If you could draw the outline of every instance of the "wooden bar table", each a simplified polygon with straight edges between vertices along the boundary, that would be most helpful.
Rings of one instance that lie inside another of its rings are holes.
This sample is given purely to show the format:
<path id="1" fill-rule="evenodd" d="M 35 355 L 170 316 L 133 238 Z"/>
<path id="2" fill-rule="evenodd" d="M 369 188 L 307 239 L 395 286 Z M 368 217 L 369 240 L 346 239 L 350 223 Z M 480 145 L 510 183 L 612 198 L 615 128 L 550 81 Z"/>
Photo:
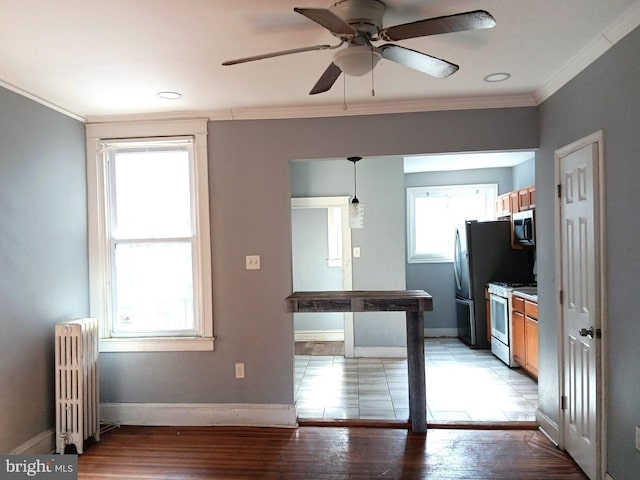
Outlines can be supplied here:
<path id="1" fill-rule="evenodd" d="M 422 290 L 401 291 L 330 291 L 308 292 L 294 292 L 286 298 L 286 307 L 288 313 L 311 312 L 357 312 L 402 311 L 406 312 L 407 352 L 410 422 L 412 432 L 426 432 L 426 398 L 424 352 L 424 323 L 423 312 L 432 310 L 432 296 Z"/>

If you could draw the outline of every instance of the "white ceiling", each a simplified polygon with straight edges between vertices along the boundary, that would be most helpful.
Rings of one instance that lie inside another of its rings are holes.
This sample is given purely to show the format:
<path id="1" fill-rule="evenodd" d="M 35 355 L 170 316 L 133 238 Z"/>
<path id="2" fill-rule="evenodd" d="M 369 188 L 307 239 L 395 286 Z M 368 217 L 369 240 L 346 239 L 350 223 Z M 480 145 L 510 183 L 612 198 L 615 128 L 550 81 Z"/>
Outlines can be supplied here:
<path id="1" fill-rule="evenodd" d="M 226 67 L 220 66 L 224 60 L 303 46 L 337 42 L 328 31 L 293 11 L 293 7 L 330 7 L 330 0 L 0 0 L 0 84 L 80 119 L 92 121 L 123 116 L 151 117 L 201 114 L 213 119 L 342 115 L 440 109 L 537 105 L 640 23 L 640 0 L 388 0 L 391 9 L 385 17 L 385 27 L 414 20 L 479 9 L 488 10 L 498 22 L 494 29 L 454 33 L 396 42 L 460 65 L 460 71 L 447 79 L 436 79 L 383 59 L 374 70 L 375 97 L 371 97 L 371 76 L 346 78 L 346 93 L 341 77 L 330 92 L 313 96 L 307 94 L 332 59 L 332 51 L 314 51 Z M 507 82 L 487 83 L 482 80 L 487 74 L 508 71 L 512 76 Z M 155 93 L 165 90 L 179 91 L 184 95 L 178 100 L 161 100 Z M 348 110 L 342 109 L 345 96 Z"/>
<path id="2" fill-rule="evenodd" d="M 440 171 L 467 170 L 485 168 L 491 168 L 512 167 L 528 160 L 535 158 L 535 152 L 531 151 L 519 151 L 517 152 L 492 152 L 470 153 L 448 154 L 436 154 L 404 157 L 404 173 L 431 172 Z"/>

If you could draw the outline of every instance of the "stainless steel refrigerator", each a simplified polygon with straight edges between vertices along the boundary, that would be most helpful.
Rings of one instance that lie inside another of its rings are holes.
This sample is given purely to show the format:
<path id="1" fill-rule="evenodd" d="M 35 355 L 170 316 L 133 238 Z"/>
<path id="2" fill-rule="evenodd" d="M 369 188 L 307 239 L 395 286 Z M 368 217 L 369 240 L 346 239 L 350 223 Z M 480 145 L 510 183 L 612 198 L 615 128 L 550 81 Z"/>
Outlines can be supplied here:
<path id="1" fill-rule="evenodd" d="M 456 294 L 456 312 L 459 338 L 468 345 L 475 348 L 489 348 L 490 344 L 487 338 L 487 325 L 485 295 L 486 284 L 491 281 L 518 282 L 530 282 L 532 277 L 532 255 L 530 250 L 516 250 L 511 248 L 511 225 L 509 221 L 493 221 L 487 222 L 467 221 L 464 225 L 456 229 L 454 251 L 454 271 Z"/>

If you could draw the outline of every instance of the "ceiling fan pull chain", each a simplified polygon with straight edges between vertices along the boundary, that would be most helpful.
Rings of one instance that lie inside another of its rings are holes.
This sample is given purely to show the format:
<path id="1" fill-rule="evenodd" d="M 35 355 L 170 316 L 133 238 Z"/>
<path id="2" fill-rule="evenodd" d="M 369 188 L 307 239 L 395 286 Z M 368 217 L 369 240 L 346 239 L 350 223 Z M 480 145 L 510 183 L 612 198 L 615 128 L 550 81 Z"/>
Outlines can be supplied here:
<path id="1" fill-rule="evenodd" d="M 374 73 L 375 61 L 374 57 L 373 48 L 371 50 L 371 61 L 372 65 L 371 74 L 371 97 L 375 97 L 374 77 Z"/>
<path id="2" fill-rule="evenodd" d="M 345 110 L 345 112 L 348 108 L 346 100 L 346 75 L 343 75 L 343 110 Z"/>

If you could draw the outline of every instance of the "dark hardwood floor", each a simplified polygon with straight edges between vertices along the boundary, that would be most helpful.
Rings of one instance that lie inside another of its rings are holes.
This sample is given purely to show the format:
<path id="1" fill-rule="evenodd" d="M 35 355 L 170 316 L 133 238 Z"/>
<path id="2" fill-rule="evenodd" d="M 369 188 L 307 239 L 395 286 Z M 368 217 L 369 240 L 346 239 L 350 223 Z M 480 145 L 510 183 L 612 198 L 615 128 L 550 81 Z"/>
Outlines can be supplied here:
<path id="1" fill-rule="evenodd" d="M 542 434 L 535 430 L 470 430 L 430 429 L 426 435 L 411 433 L 405 429 L 350 427 L 303 427 L 289 429 L 237 427 L 124 427 L 106 432 L 100 442 L 89 447 L 79 459 L 79 480 L 124 479 L 192 480 L 197 479 L 298 479 L 302 480 L 347 479 L 394 479 L 553 480 L 586 479 L 574 462 L 566 455 L 552 446 Z"/>

